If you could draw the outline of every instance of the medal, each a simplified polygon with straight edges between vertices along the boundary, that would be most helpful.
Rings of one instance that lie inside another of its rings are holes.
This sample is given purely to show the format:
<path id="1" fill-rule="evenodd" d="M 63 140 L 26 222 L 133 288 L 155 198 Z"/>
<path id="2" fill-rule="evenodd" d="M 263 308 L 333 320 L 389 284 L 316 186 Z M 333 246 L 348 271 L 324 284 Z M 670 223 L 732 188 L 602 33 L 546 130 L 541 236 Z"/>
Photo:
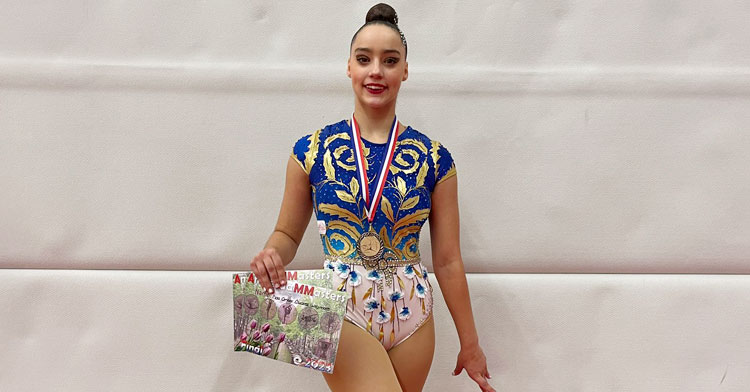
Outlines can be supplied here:
<path id="1" fill-rule="evenodd" d="M 399 123 L 394 115 L 392 129 L 389 135 L 386 154 L 383 161 L 381 169 L 377 178 L 374 197 L 370 198 L 368 178 L 359 127 L 353 114 L 351 120 L 352 139 L 354 146 L 356 161 L 357 174 L 361 185 L 362 193 L 365 203 L 365 209 L 367 214 L 368 222 L 372 222 L 374 218 L 386 181 L 390 165 L 393 159 L 398 132 Z M 370 230 L 364 233 L 358 238 L 356 247 L 359 255 L 368 269 L 374 269 L 382 267 L 380 263 L 385 250 L 383 241 L 370 225 Z"/>
<path id="2" fill-rule="evenodd" d="M 375 269 L 378 265 L 378 259 L 384 254 L 384 245 L 382 239 L 373 231 L 371 230 L 362 234 L 357 241 L 357 251 L 368 269 Z"/>
<path id="3" fill-rule="evenodd" d="M 370 195 L 368 183 L 368 175 L 365 166 L 365 161 L 360 134 L 359 127 L 353 115 L 351 121 L 352 138 L 356 159 L 356 167 L 365 204 L 368 221 L 372 223 L 384 188 L 390 165 L 394 156 L 396 141 L 398 137 L 398 124 L 397 117 L 394 116 L 394 120 L 387 144 L 387 149 L 378 178 L 376 185 L 374 197 L 370 200 Z"/>

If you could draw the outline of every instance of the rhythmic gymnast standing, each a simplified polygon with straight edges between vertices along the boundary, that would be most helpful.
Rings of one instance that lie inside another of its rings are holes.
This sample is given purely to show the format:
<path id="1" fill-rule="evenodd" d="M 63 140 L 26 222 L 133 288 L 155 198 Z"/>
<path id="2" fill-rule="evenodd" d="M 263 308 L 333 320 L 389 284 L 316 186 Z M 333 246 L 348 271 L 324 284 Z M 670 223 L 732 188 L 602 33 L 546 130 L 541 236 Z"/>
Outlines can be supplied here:
<path id="1" fill-rule="evenodd" d="M 394 8 L 382 3 L 371 7 L 364 24 L 352 37 L 347 68 L 354 94 L 354 112 L 352 116 L 300 138 L 295 144 L 287 166 L 285 191 L 277 224 L 264 248 L 251 262 L 251 269 L 268 292 L 286 285 L 285 267 L 295 255 L 313 210 L 316 214 L 325 256 L 325 268 L 332 269 L 335 287 L 347 292 L 349 298 L 333 374 L 323 374 L 331 391 L 422 391 L 431 366 L 435 344 L 432 285 L 419 253 L 419 236 L 422 225 L 429 219 L 434 272 L 456 327 L 461 346 L 454 372 L 456 376 L 464 369 L 483 391 L 495 391 L 487 381 L 490 377 L 476 331 L 460 249 L 456 170 L 450 153 L 442 144 L 398 120 L 395 111 L 400 84 L 408 78 L 407 45 Z"/>

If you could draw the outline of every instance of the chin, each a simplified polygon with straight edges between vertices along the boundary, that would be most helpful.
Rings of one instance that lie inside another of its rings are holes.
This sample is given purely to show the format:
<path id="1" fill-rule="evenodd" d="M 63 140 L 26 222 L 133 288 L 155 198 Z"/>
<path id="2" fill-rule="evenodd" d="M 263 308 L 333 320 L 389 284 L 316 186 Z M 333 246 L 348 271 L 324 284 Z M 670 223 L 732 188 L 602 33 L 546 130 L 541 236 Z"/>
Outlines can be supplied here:
<path id="1" fill-rule="evenodd" d="M 360 103 L 365 107 L 372 109 L 380 109 L 387 108 L 394 104 L 396 100 L 385 100 L 378 98 L 374 99 L 370 99 L 366 98 L 360 99 Z"/>

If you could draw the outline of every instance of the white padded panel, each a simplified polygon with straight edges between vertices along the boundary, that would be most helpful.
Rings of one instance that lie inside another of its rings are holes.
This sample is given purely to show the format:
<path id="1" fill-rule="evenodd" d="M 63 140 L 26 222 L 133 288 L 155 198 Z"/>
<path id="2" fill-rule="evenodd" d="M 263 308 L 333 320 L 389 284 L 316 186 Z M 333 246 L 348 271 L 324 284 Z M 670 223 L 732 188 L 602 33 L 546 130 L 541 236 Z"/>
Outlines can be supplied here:
<path id="1" fill-rule="evenodd" d="M 745 25 L 750 6 L 747 2 L 659 1 L 638 0 L 625 3 L 603 3 L 595 1 L 568 2 L 552 0 L 530 2 L 485 0 L 469 3 L 457 1 L 412 2 L 400 0 L 390 2 L 399 13 L 399 22 L 410 45 L 409 54 L 422 62 L 441 65 L 508 66 L 528 67 L 572 65 L 635 66 L 714 66 L 747 67 L 750 63 L 746 42 L 750 37 Z M 135 1 L 124 3 L 113 1 L 93 3 L 81 0 L 25 2 L 6 0 L 0 2 L 7 17 L 0 27 L 0 56 L 30 58 L 69 58 L 117 60 L 234 61 L 272 64 L 338 62 L 347 52 L 351 36 L 363 22 L 365 13 L 374 2 L 357 2 L 343 7 L 337 1 L 287 2 L 226 0 L 219 2 L 167 2 Z"/>
<path id="2" fill-rule="evenodd" d="M 744 97 L 700 95 L 654 96 L 650 95 L 540 94 L 529 96 L 518 94 L 469 95 L 457 100 L 454 94 L 417 91 L 404 93 L 406 121 L 447 145 L 458 164 L 464 255 L 468 271 L 553 272 L 750 272 L 745 256 L 750 249 L 750 174 L 749 135 L 739 126 L 750 122 Z M 268 237 L 278 214 L 285 165 L 294 140 L 319 126 L 345 118 L 350 103 L 349 92 L 333 90 L 317 94 L 324 99 L 310 101 L 306 92 L 225 91 L 98 88 L 14 89 L 0 91 L 4 115 L 0 117 L 0 164 L 3 168 L 0 214 L 5 226 L 0 239 L 0 261 L 5 267 L 78 268 L 244 269 Z M 319 267 L 320 242 L 312 224 L 298 255 L 297 269 Z M 425 231 L 421 250 L 429 261 L 429 237 Z M 296 116 L 284 119 L 285 112 L 284 108 L 294 108 Z M 435 112 L 449 105 L 452 113 Z"/>
<path id="3" fill-rule="evenodd" d="M 398 113 L 404 121 L 447 145 L 455 157 L 459 173 L 465 263 L 472 272 L 631 272 L 750 273 L 745 257 L 750 249 L 750 174 L 747 97 L 750 92 L 748 33 L 743 24 L 750 5 L 739 2 L 716 5 L 697 1 L 618 4 L 496 1 L 465 4 L 454 1 L 423 3 L 394 1 L 409 42 L 410 79 L 402 87 Z M 353 100 L 344 67 L 349 40 L 370 4 L 239 2 L 169 4 L 165 2 L 36 2 L 0 1 L 9 19 L 0 25 L 0 216 L 0 267 L 13 268 L 243 269 L 266 240 L 276 217 L 283 181 L 283 167 L 294 139 L 350 114 Z M 299 269 L 319 266 L 320 245 L 311 224 L 294 266 Z M 429 236 L 423 236 L 422 252 L 429 261 Z"/>
<path id="4" fill-rule="evenodd" d="M 578 275 L 470 274 L 468 278 L 480 340 L 488 357 L 488 364 L 494 386 L 500 391 L 732 391 L 744 391 L 750 382 L 750 338 L 744 331 L 750 320 L 749 276 L 712 275 Z M 106 390 L 119 391 L 247 390 L 255 381 L 254 391 L 278 390 L 281 379 L 287 389 L 327 390 L 321 375 L 232 351 L 231 272 L 136 271 L 0 270 L 0 339 L 5 343 L 0 353 L 0 391 L 35 391 L 52 387 L 59 391 Z M 437 349 L 425 391 L 471 391 L 477 389 L 467 377 L 451 377 L 458 346 L 454 327 L 433 275 L 435 285 Z"/>

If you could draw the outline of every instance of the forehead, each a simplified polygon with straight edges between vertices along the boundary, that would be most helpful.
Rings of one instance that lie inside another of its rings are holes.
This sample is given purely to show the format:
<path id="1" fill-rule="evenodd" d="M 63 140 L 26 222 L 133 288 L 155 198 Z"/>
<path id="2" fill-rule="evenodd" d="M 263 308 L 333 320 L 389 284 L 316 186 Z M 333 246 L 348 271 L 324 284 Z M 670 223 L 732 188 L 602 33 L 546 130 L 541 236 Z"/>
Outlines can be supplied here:
<path id="1" fill-rule="evenodd" d="M 385 25 L 379 24 L 372 24 L 362 28 L 352 44 L 352 50 L 356 50 L 358 48 L 367 48 L 376 51 L 380 51 L 388 49 L 396 49 L 403 55 L 404 48 L 399 34 L 393 29 Z"/>

